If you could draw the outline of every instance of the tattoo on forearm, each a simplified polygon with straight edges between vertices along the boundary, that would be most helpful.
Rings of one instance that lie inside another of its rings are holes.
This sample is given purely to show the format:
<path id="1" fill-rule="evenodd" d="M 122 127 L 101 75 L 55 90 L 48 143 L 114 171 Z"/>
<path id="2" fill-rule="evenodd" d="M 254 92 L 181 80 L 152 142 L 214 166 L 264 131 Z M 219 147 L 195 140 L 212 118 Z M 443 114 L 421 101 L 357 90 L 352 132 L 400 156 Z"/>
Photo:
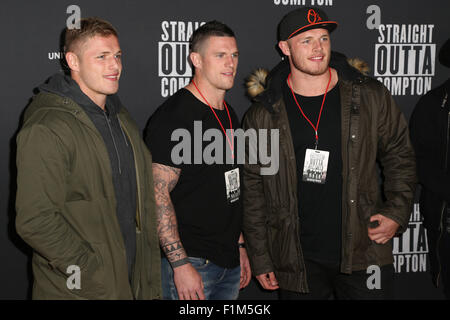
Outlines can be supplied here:
<path id="1" fill-rule="evenodd" d="M 170 198 L 170 193 L 175 186 L 181 173 L 180 169 L 175 168 L 155 163 L 153 163 L 153 167 L 154 185 L 158 226 L 157 227 L 161 247 L 165 253 L 167 258 L 171 263 L 187 257 L 187 255 L 182 245 L 180 240 L 175 212 L 172 202 Z"/>
<path id="2" fill-rule="evenodd" d="M 183 255 L 184 251 L 184 249 L 180 241 L 175 242 L 167 245 L 163 247 L 163 250 L 168 258 L 168 260 L 172 262 L 186 257 L 186 255 Z"/>

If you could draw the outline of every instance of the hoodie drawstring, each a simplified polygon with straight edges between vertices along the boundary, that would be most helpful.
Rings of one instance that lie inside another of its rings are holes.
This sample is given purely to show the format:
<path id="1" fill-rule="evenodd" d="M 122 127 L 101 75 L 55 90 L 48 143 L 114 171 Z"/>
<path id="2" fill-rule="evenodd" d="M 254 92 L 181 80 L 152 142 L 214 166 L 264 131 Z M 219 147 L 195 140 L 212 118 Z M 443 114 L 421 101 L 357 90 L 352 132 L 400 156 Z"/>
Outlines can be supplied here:
<path id="1" fill-rule="evenodd" d="M 120 175 L 121 173 L 121 163 L 119 154 L 117 146 L 113 135 L 109 117 L 107 116 L 105 111 L 103 111 L 103 114 L 105 118 L 108 125 L 109 131 L 114 145 L 118 161 L 119 173 Z M 122 131 L 122 128 L 121 129 Z"/>
<path id="2" fill-rule="evenodd" d="M 129 147 L 127 139 L 123 130 L 122 125 L 120 119 L 118 119 L 120 129 L 122 133 L 122 135 L 126 144 L 127 147 Z"/>

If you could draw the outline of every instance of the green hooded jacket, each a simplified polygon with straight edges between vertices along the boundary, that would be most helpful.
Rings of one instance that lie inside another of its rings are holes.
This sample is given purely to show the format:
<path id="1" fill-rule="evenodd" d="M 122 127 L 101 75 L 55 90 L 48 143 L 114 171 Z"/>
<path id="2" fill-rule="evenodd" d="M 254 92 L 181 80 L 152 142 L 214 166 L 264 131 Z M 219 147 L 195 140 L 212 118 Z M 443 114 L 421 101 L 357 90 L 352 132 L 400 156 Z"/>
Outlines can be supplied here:
<path id="1" fill-rule="evenodd" d="M 16 222 L 17 233 L 34 249 L 32 265 L 34 277 L 32 299 L 161 299 L 160 251 L 156 227 L 156 218 L 151 155 L 140 136 L 139 129 L 123 106 L 118 114 L 119 121 L 132 146 L 135 162 L 137 186 L 136 237 L 136 258 L 130 285 L 125 248 L 116 213 L 116 203 L 108 154 L 101 135 L 82 108 L 69 98 L 47 92 L 40 92 L 33 100 L 24 114 L 24 124 L 17 137 L 17 175 Z"/>

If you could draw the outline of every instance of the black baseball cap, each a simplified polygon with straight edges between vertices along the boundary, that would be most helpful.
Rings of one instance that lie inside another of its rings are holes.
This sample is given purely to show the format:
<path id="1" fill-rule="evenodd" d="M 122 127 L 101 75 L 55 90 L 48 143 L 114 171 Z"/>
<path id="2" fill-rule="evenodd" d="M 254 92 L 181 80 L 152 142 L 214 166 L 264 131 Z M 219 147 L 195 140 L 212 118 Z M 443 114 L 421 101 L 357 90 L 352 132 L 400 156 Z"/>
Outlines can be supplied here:
<path id="1" fill-rule="evenodd" d="M 439 55 L 439 60 L 442 65 L 450 68 L 450 37 L 443 45 L 440 50 Z"/>
<path id="2" fill-rule="evenodd" d="M 297 9 L 290 12 L 284 16 L 279 24 L 278 31 L 279 41 L 285 41 L 297 35 L 302 32 L 313 29 L 318 28 L 322 28 L 327 29 L 330 33 L 335 30 L 337 26 L 337 22 L 329 20 L 325 12 L 320 9 L 312 7 L 302 7 L 304 8 Z"/>

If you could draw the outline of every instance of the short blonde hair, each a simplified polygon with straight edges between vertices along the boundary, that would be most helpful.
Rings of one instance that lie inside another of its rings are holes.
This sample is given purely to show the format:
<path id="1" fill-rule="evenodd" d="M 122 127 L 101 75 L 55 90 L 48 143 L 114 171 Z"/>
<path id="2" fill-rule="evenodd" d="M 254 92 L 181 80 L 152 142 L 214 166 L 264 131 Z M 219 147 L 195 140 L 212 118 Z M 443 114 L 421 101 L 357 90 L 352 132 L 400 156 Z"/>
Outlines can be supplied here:
<path id="1" fill-rule="evenodd" d="M 80 29 L 66 29 L 65 35 L 64 50 L 66 52 L 73 52 L 76 46 L 78 46 L 83 42 L 92 37 L 97 36 L 101 36 L 106 37 L 112 35 L 118 37 L 117 30 L 108 22 L 99 18 L 95 17 L 88 17 L 80 20 Z"/>

